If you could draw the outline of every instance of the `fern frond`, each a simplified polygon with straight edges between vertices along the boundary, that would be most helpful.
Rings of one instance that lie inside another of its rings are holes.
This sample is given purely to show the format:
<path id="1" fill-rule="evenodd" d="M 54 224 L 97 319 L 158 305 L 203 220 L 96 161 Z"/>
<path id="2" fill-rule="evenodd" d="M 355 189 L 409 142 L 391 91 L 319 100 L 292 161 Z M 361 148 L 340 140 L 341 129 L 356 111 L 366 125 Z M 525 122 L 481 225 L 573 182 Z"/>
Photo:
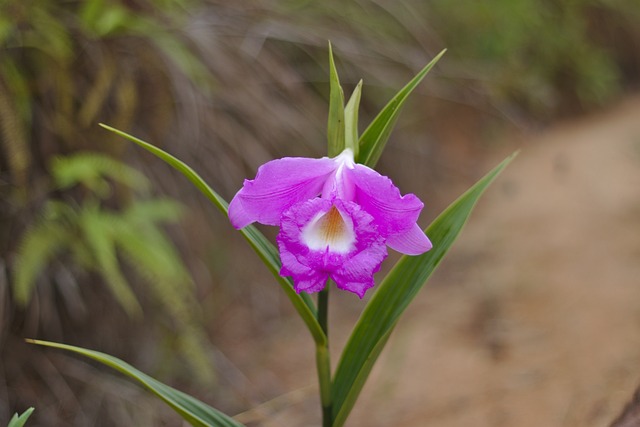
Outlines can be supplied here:
<path id="1" fill-rule="evenodd" d="M 52 222 L 41 222 L 30 229 L 26 231 L 19 246 L 15 268 L 15 280 L 13 281 L 14 299 L 18 305 L 24 306 L 28 303 L 31 297 L 36 280 L 40 274 L 55 256 L 65 248 L 70 242 L 68 230 L 58 223 Z"/>
<path id="2" fill-rule="evenodd" d="M 127 259 L 136 270 L 138 274 L 150 283 L 155 283 L 159 280 L 175 283 L 182 287 L 191 285 L 188 272 L 174 246 L 165 235 L 162 230 L 153 224 L 140 224 L 122 219 L 118 224 L 117 232 L 113 236 L 114 240 Z"/>
<path id="3" fill-rule="evenodd" d="M 149 186 L 149 181 L 142 173 L 124 163 L 102 154 L 89 152 L 75 154 L 71 156 L 59 157 L 54 158 L 51 163 L 52 175 L 57 186 L 62 189 L 81 184 L 101 195 L 107 185 L 105 177 L 135 190 L 147 190 Z"/>
<path id="4" fill-rule="evenodd" d="M 129 315 L 137 317 L 142 311 L 137 299 L 120 268 L 116 253 L 114 237 L 114 225 L 117 221 L 111 214 L 101 211 L 96 207 L 86 207 L 81 211 L 80 224 L 84 238 L 95 259 L 97 270 L 111 289 L 115 297 Z"/>
<path id="5" fill-rule="evenodd" d="M 183 205 L 173 199 L 167 198 L 157 198 L 149 200 L 138 200 L 133 203 L 121 214 L 125 222 L 137 226 L 144 226 L 148 224 L 176 222 L 182 216 L 184 209 Z"/>

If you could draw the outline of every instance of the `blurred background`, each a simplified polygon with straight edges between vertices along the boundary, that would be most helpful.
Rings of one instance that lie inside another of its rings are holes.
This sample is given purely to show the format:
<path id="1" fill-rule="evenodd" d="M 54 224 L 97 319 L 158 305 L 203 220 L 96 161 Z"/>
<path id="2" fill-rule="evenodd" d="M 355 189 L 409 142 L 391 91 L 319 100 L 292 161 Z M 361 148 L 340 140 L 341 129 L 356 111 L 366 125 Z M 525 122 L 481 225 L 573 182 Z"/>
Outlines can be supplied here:
<path id="1" fill-rule="evenodd" d="M 349 1 L 272 0 L 239 2 L 207 0 L 3 0 L 0 11 L 0 426 L 16 411 L 37 407 L 29 425 L 52 426 L 181 425 L 165 405 L 114 373 L 67 354 L 24 344 L 24 337 L 69 343 L 113 354 L 161 380 L 194 395 L 252 426 L 320 424 L 312 341 L 266 269 L 224 218 L 182 177 L 159 160 L 97 126 L 101 121 L 157 145 L 188 163 L 228 200 L 265 161 L 282 156 L 320 157 L 325 154 L 328 101 L 328 39 L 332 43 L 346 95 L 364 78 L 360 124 L 366 125 L 398 89 L 445 47 L 448 52 L 413 95 L 378 167 L 404 191 L 416 193 L 427 205 L 420 222 L 424 226 L 503 156 L 519 148 L 523 152 L 480 205 L 461 240 L 402 321 L 353 414 L 350 425 L 390 426 L 608 425 L 640 382 L 640 246 L 637 239 L 640 217 L 640 3 L 633 0 Z M 334 293 L 331 322 L 335 359 L 364 303 L 352 296 Z"/>

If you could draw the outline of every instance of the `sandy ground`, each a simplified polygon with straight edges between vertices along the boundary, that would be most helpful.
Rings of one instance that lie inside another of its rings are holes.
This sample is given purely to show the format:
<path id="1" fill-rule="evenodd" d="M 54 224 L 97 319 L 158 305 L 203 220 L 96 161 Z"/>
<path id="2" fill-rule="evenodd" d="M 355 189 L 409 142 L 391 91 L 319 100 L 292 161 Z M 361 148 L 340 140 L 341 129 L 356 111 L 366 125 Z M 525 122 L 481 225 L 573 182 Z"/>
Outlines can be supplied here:
<path id="1" fill-rule="evenodd" d="M 633 99 L 606 113 L 561 125 L 526 140 L 521 153 L 484 197 L 462 235 L 436 274 L 401 320 L 350 418 L 347 426 L 522 426 L 608 426 L 640 383 L 640 99 Z M 313 425 L 318 423 L 316 389 L 305 387 L 313 375 L 312 348 L 304 330 L 295 327 L 288 335 L 288 351 L 283 355 L 281 340 L 263 348 L 264 363 L 280 372 L 279 377 L 293 393 L 270 405 L 253 425 Z M 354 320 L 353 310 L 338 307 L 332 324 Z M 338 334 L 336 348 L 340 348 L 345 337 Z M 250 421 L 256 413 L 248 413 L 243 420 Z M 499 161 L 497 156 L 485 170 Z"/>

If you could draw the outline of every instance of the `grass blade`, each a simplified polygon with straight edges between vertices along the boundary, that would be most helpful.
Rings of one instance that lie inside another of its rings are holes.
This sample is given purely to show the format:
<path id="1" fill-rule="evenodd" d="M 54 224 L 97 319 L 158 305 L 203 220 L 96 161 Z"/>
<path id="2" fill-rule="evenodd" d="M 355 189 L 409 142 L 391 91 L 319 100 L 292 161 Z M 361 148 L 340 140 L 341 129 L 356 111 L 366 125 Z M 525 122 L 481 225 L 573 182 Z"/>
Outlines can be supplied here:
<path id="1" fill-rule="evenodd" d="M 433 250 L 418 256 L 404 256 L 400 260 L 380 284 L 376 292 L 367 305 L 356 325 L 344 349 L 334 377 L 333 397 L 334 413 L 334 427 L 342 426 L 350 412 L 375 362 L 402 313 L 413 299 L 450 248 L 466 222 L 474 206 L 484 191 L 513 158 L 515 154 L 506 159 L 479 181 L 450 206 L 427 228 L 426 232 L 433 244 Z"/>
<path id="2" fill-rule="evenodd" d="M 11 418 L 7 427 L 23 427 L 28 419 L 31 415 L 35 409 L 32 407 L 28 409 L 25 412 L 20 415 L 16 414 Z"/>
<path id="3" fill-rule="evenodd" d="M 164 401 L 170 406 L 185 420 L 193 426 L 200 427 L 242 427 L 243 425 L 228 416 L 193 397 L 160 382 L 123 361 L 112 356 L 99 352 L 63 344 L 37 340 L 27 340 L 27 342 L 39 345 L 66 350 L 85 356 L 110 367 L 135 380 Z"/>
<path id="4" fill-rule="evenodd" d="M 379 159 L 382 152 L 399 116 L 401 110 L 408 97 L 411 93 L 444 54 L 447 50 L 443 50 L 428 64 L 403 88 L 394 96 L 367 128 L 362 135 L 360 139 L 360 156 L 356 158 L 358 162 L 373 168 Z"/>
<path id="5" fill-rule="evenodd" d="M 345 129 L 344 122 L 345 118 L 344 103 L 344 94 L 339 79 L 334 60 L 331 44 L 329 42 L 330 78 L 330 98 L 328 122 L 327 132 L 328 142 L 328 156 L 333 157 L 338 155 L 344 150 L 345 144 Z"/>
<path id="6" fill-rule="evenodd" d="M 249 226 L 239 230 L 280 284 L 307 326 L 317 344 L 325 344 L 327 339 L 317 320 L 315 305 L 307 293 L 297 294 L 294 290 L 292 281 L 279 275 L 281 265 L 278 252 L 274 245 L 254 226 Z M 228 203 L 219 195 L 190 167 L 183 162 L 162 150 L 148 143 L 126 133 L 106 125 L 99 124 L 104 128 L 117 134 L 135 143 L 160 158 L 182 174 L 218 207 L 225 217 L 228 213 Z"/>
<path id="7" fill-rule="evenodd" d="M 354 90 L 345 108 L 345 147 L 352 149 L 355 158 L 358 158 L 359 152 L 358 129 L 358 116 L 362 85 L 362 79 L 360 81 Z"/>

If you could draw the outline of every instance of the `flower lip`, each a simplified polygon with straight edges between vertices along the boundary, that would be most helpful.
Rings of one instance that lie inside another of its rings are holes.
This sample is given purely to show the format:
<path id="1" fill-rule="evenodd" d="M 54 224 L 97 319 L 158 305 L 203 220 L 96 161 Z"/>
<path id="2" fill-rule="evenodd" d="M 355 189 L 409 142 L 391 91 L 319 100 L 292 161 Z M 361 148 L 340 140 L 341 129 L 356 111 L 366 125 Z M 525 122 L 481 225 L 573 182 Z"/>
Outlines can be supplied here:
<path id="1" fill-rule="evenodd" d="M 284 213 L 280 232 L 277 239 L 282 261 L 281 275 L 293 277 L 295 291 L 317 292 L 323 289 L 328 278 L 333 279 L 339 288 L 355 293 L 362 298 L 366 290 L 374 286 L 373 276 L 379 269 L 382 262 L 387 255 L 385 240 L 378 232 L 374 224 L 374 218 L 353 202 L 336 199 L 331 200 L 316 198 L 293 206 Z M 340 237 L 349 236 L 344 232 L 353 233 L 353 247 L 347 252 L 338 252 L 335 246 L 326 246 L 326 239 L 317 244 L 318 249 L 311 248 L 303 235 L 313 221 L 318 235 L 324 240 L 322 232 L 329 229 L 329 223 L 335 221 L 333 226 L 342 227 Z M 326 221 L 324 229 L 319 222 Z"/>
<path id="2" fill-rule="evenodd" d="M 306 246 L 312 250 L 326 250 L 336 253 L 347 253 L 353 250 L 355 246 L 356 237 L 351 220 L 342 215 L 335 205 L 332 205 L 328 212 L 322 212 L 316 215 L 303 229 L 301 235 L 301 239 Z"/>

